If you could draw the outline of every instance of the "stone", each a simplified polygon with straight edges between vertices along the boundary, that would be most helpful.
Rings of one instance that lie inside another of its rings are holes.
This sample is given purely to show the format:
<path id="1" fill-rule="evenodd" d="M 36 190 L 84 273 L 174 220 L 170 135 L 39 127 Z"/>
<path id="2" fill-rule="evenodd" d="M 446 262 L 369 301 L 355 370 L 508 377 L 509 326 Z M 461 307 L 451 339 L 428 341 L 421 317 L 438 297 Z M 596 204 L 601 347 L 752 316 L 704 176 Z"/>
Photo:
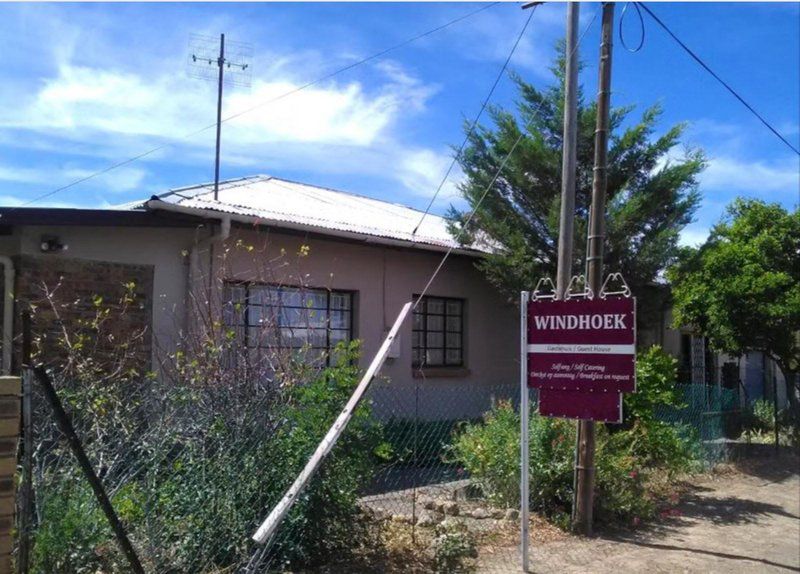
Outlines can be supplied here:
<path id="1" fill-rule="evenodd" d="M 418 517 L 416 525 L 423 527 L 430 527 L 440 523 L 444 518 L 444 516 L 437 512 L 429 510 L 424 510 Z"/>
<path id="2" fill-rule="evenodd" d="M 434 510 L 436 509 L 436 501 L 429 497 L 422 497 L 419 502 L 423 509 Z"/>
<path id="3" fill-rule="evenodd" d="M 460 513 L 460 508 L 457 502 L 453 501 L 449 501 L 442 504 L 442 511 L 445 515 L 456 516 Z"/>
<path id="4" fill-rule="evenodd" d="M 504 519 L 510 521 L 515 521 L 519 519 L 519 511 L 516 509 L 512 508 L 508 508 L 505 512 Z"/>
<path id="5" fill-rule="evenodd" d="M 501 509 L 492 509 L 491 512 L 491 517 L 495 519 L 503 519 L 505 515 L 505 511 Z"/>
<path id="6" fill-rule="evenodd" d="M 492 513 L 484 508 L 480 507 L 475 509 L 471 512 L 471 516 L 476 519 L 486 519 L 492 517 Z"/>

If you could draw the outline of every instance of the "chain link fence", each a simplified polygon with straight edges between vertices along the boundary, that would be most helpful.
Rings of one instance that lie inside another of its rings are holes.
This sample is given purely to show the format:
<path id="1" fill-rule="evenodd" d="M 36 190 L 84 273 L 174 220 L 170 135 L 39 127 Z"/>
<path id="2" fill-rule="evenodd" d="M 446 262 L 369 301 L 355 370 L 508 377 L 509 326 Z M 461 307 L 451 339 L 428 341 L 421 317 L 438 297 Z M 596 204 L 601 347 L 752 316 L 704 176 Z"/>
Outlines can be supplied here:
<path id="1" fill-rule="evenodd" d="M 119 383 L 110 379 L 88 388 L 54 374 L 55 385 L 83 444 L 147 572 L 519 572 L 519 393 L 517 385 L 446 385 L 421 379 L 414 387 L 397 387 L 389 381 L 375 381 L 349 427 L 268 545 L 261 547 L 249 538 L 301 470 L 349 396 L 359 369 L 344 365 L 322 371 L 307 383 L 293 388 L 224 390 L 174 387 L 155 380 Z M 34 460 L 33 572 L 127 572 L 129 568 L 43 397 L 34 383 Z M 574 444 L 574 422 L 531 416 L 533 551 L 542 553 L 542 543 L 563 538 L 569 522 Z M 693 437 L 693 457 L 706 466 L 722 461 L 742 434 L 750 409 L 742 409 L 736 391 L 700 385 L 680 385 L 680 406 L 656 408 L 655 418 L 680 436 Z M 659 463 L 631 451 L 643 435 L 634 429 L 608 428 L 598 437 L 598 521 L 627 521 L 649 511 L 635 498 L 648 499 L 640 474 L 652 475 Z M 532 413 L 536 411 L 535 393 L 531 393 Z"/>

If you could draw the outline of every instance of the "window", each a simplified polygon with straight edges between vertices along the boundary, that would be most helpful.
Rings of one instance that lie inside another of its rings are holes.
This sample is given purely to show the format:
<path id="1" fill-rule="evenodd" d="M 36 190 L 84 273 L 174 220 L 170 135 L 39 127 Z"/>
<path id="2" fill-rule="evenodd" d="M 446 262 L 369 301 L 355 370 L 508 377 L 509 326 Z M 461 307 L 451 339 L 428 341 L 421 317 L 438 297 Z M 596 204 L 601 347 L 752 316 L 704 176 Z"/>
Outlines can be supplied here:
<path id="1" fill-rule="evenodd" d="M 340 342 L 353 339 L 353 292 L 252 284 L 228 284 L 228 311 L 226 315 L 226 324 L 237 328 L 238 334 L 244 341 L 248 349 L 274 349 L 305 350 L 308 361 L 318 359 L 330 365 L 330 351 Z"/>
<path id="2" fill-rule="evenodd" d="M 425 296 L 422 300 L 413 314 L 412 362 L 414 367 L 442 367 L 447 366 L 460 367 L 464 365 L 464 342 L 463 338 L 464 326 L 464 301 L 461 299 Z"/>

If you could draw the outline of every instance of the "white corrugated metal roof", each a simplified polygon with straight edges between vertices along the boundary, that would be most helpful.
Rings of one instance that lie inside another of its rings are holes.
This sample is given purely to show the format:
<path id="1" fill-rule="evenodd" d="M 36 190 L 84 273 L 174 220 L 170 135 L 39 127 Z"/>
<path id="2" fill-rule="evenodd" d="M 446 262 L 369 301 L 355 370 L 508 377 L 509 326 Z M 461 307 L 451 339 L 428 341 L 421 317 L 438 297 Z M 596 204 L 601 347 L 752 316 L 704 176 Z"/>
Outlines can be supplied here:
<path id="1" fill-rule="evenodd" d="M 405 206 L 349 193 L 300 183 L 265 175 L 259 175 L 220 182 L 218 199 L 214 199 L 213 184 L 174 189 L 154 200 L 125 207 L 158 209 L 161 202 L 179 206 L 184 210 L 210 211 L 230 214 L 234 220 L 240 218 L 278 227 L 299 228 L 336 235 L 376 237 L 406 243 L 425 249 L 443 250 L 452 247 L 460 251 L 489 252 L 488 248 L 482 245 L 460 246 L 448 231 L 446 219 L 430 213 L 425 217 L 416 234 L 411 234 L 422 218 L 422 212 Z"/>

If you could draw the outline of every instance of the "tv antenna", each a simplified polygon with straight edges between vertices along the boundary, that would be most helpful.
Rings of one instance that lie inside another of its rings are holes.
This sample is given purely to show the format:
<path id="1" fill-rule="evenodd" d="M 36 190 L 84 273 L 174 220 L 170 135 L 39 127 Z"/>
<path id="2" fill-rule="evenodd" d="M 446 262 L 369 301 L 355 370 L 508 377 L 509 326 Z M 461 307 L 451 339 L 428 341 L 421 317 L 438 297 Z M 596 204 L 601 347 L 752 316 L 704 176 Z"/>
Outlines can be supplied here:
<path id="1" fill-rule="evenodd" d="M 191 33 L 189 46 L 190 50 L 188 65 L 189 76 L 205 80 L 216 80 L 218 85 L 217 105 L 214 193 L 214 199 L 218 200 L 221 136 L 221 118 L 223 91 L 223 83 L 234 86 L 250 87 L 251 73 L 252 45 L 239 42 L 229 42 L 226 46 L 225 35 L 221 34 L 218 38 Z"/>

